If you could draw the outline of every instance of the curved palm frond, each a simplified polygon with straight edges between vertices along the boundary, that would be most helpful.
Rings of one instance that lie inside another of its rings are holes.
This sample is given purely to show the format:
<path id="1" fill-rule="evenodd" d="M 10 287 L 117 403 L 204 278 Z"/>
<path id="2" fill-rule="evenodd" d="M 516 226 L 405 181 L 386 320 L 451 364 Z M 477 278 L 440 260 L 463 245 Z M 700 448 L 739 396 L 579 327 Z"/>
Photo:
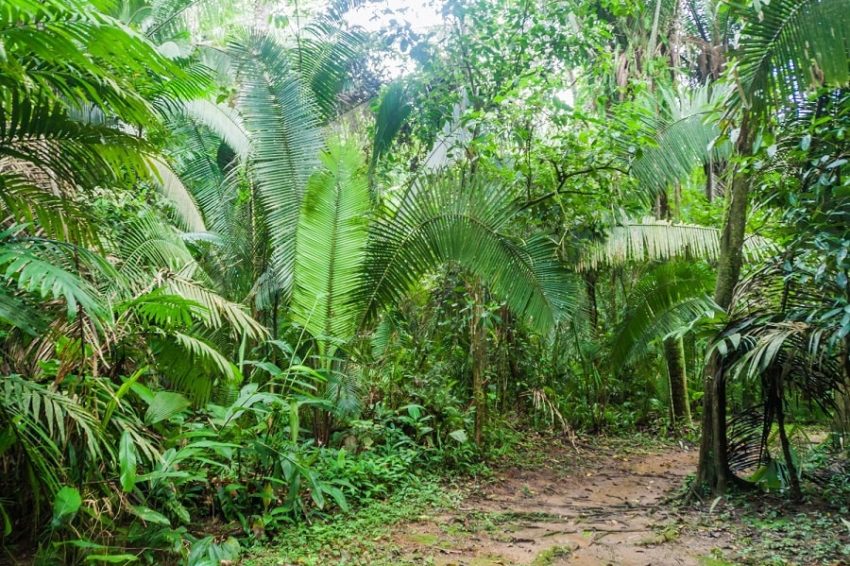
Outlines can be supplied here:
<path id="1" fill-rule="evenodd" d="M 308 178 L 316 166 L 322 143 L 315 111 L 298 77 L 289 67 L 287 51 L 268 37 L 255 35 L 242 42 L 233 42 L 229 48 L 237 60 L 241 86 L 238 103 L 252 142 L 251 171 L 259 201 L 263 208 L 267 231 L 272 247 L 272 266 L 282 288 L 290 290 L 295 253 L 295 232 L 302 200 Z"/>
<path id="2" fill-rule="evenodd" d="M 94 460 L 101 458 L 105 450 L 109 450 L 108 444 L 104 443 L 101 429 L 96 418 L 75 399 L 49 389 L 43 385 L 14 375 L 0 377 L 0 423 L 5 424 L 13 435 L 11 447 L 19 446 L 38 477 L 29 479 L 46 487 L 49 494 L 55 492 L 62 483 L 64 466 L 61 452 L 72 437 L 80 437 L 86 455 Z"/>
<path id="3" fill-rule="evenodd" d="M 773 0 L 768 3 L 754 3 L 745 15 L 747 20 L 739 45 L 737 73 L 742 87 L 734 92 L 733 104 L 749 106 L 755 115 L 764 116 L 773 108 L 782 108 L 801 99 L 805 92 L 815 87 L 846 85 L 850 79 L 850 12 L 846 0 Z"/>
<path id="4" fill-rule="evenodd" d="M 205 315 L 198 317 L 206 326 L 213 330 L 221 328 L 225 321 L 236 335 L 258 340 L 265 338 L 268 333 L 264 327 L 246 312 L 242 305 L 227 300 L 216 293 L 191 280 L 178 277 L 173 277 L 168 279 L 166 287 L 174 294 L 203 306 L 205 310 Z"/>
<path id="5" fill-rule="evenodd" d="M 78 247 L 53 241 L 33 238 L 21 238 L 15 236 L 16 227 L 0 234 L 0 266 L 3 278 L 17 287 L 19 291 L 37 294 L 44 298 L 54 300 L 64 300 L 68 316 L 74 318 L 81 307 L 98 321 L 107 318 L 108 310 L 96 288 L 92 283 L 82 278 L 77 271 L 81 259 L 84 261 L 95 256 Z M 103 262 L 95 261 L 92 265 L 101 266 Z"/>
<path id="6" fill-rule="evenodd" d="M 206 228 L 201 212 L 193 196 L 183 183 L 179 176 L 173 171 L 169 165 L 158 157 L 150 156 L 148 160 L 149 164 L 149 172 L 155 183 L 162 193 L 173 205 L 179 216 L 184 229 L 194 232 L 205 232 Z"/>
<path id="7" fill-rule="evenodd" d="M 380 308 L 401 298 L 428 272 L 447 262 L 457 262 L 484 281 L 491 291 L 515 312 L 528 318 L 536 329 L 547 333 L 561 316 L 570 311 L 575 306 L 576 288 L 557 258 L 555 243 L 544 236 L 520 243 L 502 232 L 517 209 L 515 199 L 505 187 L 479 182 L 462 185 L 449 177 L 418 184 L 402 198 L 395 209 L 373 224 L 370 237 L 365 273 L 368 284 L 362 286 L 361 296 L 364 312 L 361 324 L 373 318 Z"/>
<path id="8" fill-rule="evenodd" d="M 717 228 L 688 224 L 677 224 L 648 218 L 638 223 L 631 223 L 613 228 L 604 242 L 591 244 L 582 251 L 578 267 L 583 270 L 595 269 L 605 265 L 620 265 L 634 261 L 654 261 L 685 257 L 699 258 L 707 260 L 716 260 L 720 253 L 720 232 Z M 754 235 L 746 238 L 744 251 L 748 258 L 755 259 L 769 255 L 774 249 L 773 244 L 765 238 Z"/>
<path id="9" fill-rule="evenodd" d="M 0 97 L 0 156 L 29 164 L 40 169 L 56 184 L 67 183 L 90 187 L 102 182 L 116 179 L 122 168 L 144 172 L 146 168 L 143 155 L 150 148 L 144 140 L 109 126 L 79 122 L 71 118 L 61 104 L 47 96 L 28 96 L 16 90 L 6 90 Z"/>
<path id="10" fill-rule="evenodd" d="M 380 158 L 388 152 L 394 139 L 406 121 L 413 108 L 406 95 L 404 85 L 399 82 L 392 82 L 385 90 L 381 98 L 375 119 L 375 132 L 372 144 L 371 157 L 369 168 L 369 176 L 371 177 Z"/>
<path id="11" fill-rule="evenodd" d="M 80 0 L 10 0 L 0 11 L 0 37 L 5 53 L 0 71 L 0 79 L 8 89 L 10 85 L 29 93 L 59 93 L 57 99 L 67 106 L 81 109 L 93 105 L 130 123 L 141 124 L 155 121 L 151 104 L 140 92 L 139 84 L 132 83 L 144 76 L 152 85 L 183 77 L 182 70 L 157 53 L 151 44 L 122 23 L 97 10 L 91 3 Z"/>
<path id="12" fill-rule="evenodd" d="M 611 366 L 616 368 L 633 361 L 646 354 L 653 342 L 690 328 L 694 322 L 714 313 L 721 311 L 710 297 L 714 276 L 707 267 L 694 264 L 675 262 L 658 265 L 641 279 L 629 295 L 627 302 L 631 307 L 625 315 L 614 337 L 611 352 Z"/>
<path id="13" fill-rule="evenodd" d="M 13 327 L 17 328 L 31 336 L 37 336 L 46 324 L 46 320 L 43 319 L 38 311 L 20 298 L 11 293 L 4 287 L 0 289 L 0 321 Z"/>
<path id="14" fill-rule="evenodd" d="M 87 210 L 71 196 L 57 190 L 55 195 L 51 189 L 57 186 L 51 176 L 35 166 L 15 160 L 0 160 L 0 200 L 7 216 L 5 220 L 24 225 L 35 225 L 43 236 L 53 239 L 95 245 L 99 243 L 96 223 Z"/>
<path id="15" fill-rule="evenodd" d="M 193 121 L 204 126 L 217 135 L 228 144 L 240 159 L 246 159 L 251 151 L 251 142 L 242 118 L 236 110 L 222 104 L 215 104 L 207 100 L 191 100 L 185 104 L 185 113 Z"/>
<path id="16" fill-rule="evenodd" d="M 365 47 L 367 36 L 362 32 L 343 29 L 339 23 L 326 18 L 319 18 L 304 27 L 296 48 L 290 59 L 297 62 L 297 69 L 303 81 L 310 89 L 324 120 L 328 120 L 334 117 L 338 111 L 340 95 L 343 91 L 349 78 L 349 71 L 353 62 L 359 57 Z"/>
<path id="17" fill-rule="evenodd" d="M 715 107 L 728 96 L 728 90 L 716 88 L 712 89 L 707 85 L 686 93 L 662 90 L 660 100 L 656 98 L 649 99 L 642 117 L 642 126 L 651 142 L 642 148 L 640 154 L 631 162 L 631 172 L 651 198 L 664 191 L 673 184 L 684 182 L 690 178 L 697 167 L 725 160 L 730 152 L 729 144 L 720 138 L 720 128 L 715 115 Z"/>

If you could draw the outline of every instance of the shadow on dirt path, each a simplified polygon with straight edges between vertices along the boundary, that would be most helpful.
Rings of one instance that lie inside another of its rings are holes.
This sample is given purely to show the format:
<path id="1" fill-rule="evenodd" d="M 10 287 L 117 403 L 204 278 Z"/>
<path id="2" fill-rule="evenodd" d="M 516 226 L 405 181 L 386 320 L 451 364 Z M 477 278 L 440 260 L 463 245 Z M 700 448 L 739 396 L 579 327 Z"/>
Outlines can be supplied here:
<path id="1" fill-rule="evenodd" d="M 577 453 L 573 449 L 557 447 L 543 462 L 526 467 L 501 469 L 493 480 L 465 499 L 458 509 L 398 526 L 394 540 L 405 561 L 446 565 L 484 566 L 488 565 L 531 564 L 538 566 L 561 564 L 584 565 L 696 565 L 713 563 L 709 557 L 714 549 L 728 547 L 728 534 L 699 527 L 696 518 L 664 502 L 669 495 L 682 487 L 685 477 L 695 470 L 697 452 L 680 447 L 644 448 L 618 445 L 597 447 Z"/>

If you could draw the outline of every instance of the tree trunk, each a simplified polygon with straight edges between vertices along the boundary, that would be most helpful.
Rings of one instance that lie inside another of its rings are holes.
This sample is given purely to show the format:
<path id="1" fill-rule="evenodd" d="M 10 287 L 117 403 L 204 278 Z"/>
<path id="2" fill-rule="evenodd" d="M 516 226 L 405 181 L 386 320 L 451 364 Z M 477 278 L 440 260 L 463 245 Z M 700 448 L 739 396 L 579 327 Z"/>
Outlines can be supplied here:
<path id="1" fill-rule="evenodd" d="M 848 445 L 848 437 L 850 437 L 850 334 L 844 339 L 844 351 L 842 355 L 843 360 L 844 378 L 843 388 L 836 392 L 836 410 L 833 428 L 838 444 L 841 449 Z"/>
<path id="2" fill-rule="evenodd" d="M 726 418 L 726 386 L 722 363 L 715 350 L 706 364 L 703 401 L 702 436 L 696 484 L 708 486 L 716 496 L 724 493 L 731 475 L 728 466 Z M 738 282 L 743 261 L 743 248 L 747 216 L 749 179 L 746 167 L 736 170 L 728 196 L 728 207 L 722 232 L 714 299 L 717 304 L 728 312 L 732 306 L 734 288 Z M 752 144 L 748 126 L 748 119 L 745 115 L 741 129 L 737 148 L 739 155 L 750 156 Z"/>
<path id="3" fill-rule="evenodd" d="M 485 372 L 487 361 L 486 327 L 483 318 L 484 309 L 483 298 L 483 289 L 478 281 L 472 287 L 473 308 L 470 326 L 470 353 L 472 360 L 472 382 L 473 404 L 475 411 L 474 441 L 479 447 L 483 447 L 483 436 L 486 419 L 487 402 L 486 395 L 486 381 Z"/>
<path id="4" fill-rule="evenodd" d="M 796 466 L 794 463 L 790 443 L 785 426 L 784 399 L 783 387 L 782 383 L 784 376 L 779 376 L 775 385 L 775 397 L 777 422 L 781 445 L 788 472 L 792 499 L 797 502 L 802 500 L 802 495 Z"/>
<path id="5" fill-rule="evenodd" d="M 691 415 L 688 398 L 687 379 L 684 345 L 682 337 L 672 337 L 664 340 L 664 351 L 667 364 L 670 389 L 671 414 L 674 426 L 691 424 Z"/>
<path id="6" fill-rule="evenodd" d="M 598 331 L 598 308 L 596 288 L 598 276 L 595 271 L 588 271 L 584 273 L 584 279 L 588 301 L 588 306 L 590 322 L 593 336 L 596 336 Z"/>

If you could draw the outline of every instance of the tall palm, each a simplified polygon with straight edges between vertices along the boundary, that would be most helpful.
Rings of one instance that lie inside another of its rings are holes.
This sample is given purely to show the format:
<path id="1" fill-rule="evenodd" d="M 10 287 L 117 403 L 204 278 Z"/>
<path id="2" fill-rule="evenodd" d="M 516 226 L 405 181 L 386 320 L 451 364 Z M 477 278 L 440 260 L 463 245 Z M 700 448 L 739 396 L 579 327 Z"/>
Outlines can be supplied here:
<path id="1" fill-rule="evenodd" d="M 816 87 L 846 85 L 850 76 L 850 15 L 845 0 L 780 0 L 767 4 L 755 3 L 745 6 L 739 14 L 743 26 L 731 76 L 735 83 L 728 119 L 737 125 L 735 151 L 746 158 L 752 155 L 759 129 L 770 127 L 774 116 L 793 116 L 792 105 Z M 703 399 L 703 429 L 698 480 L 716 492 L 723 492 L 730 478 L 727 446 L 725 382 L 716 357 L 711 357 Z M 733 290 L 740 276 L 749 196 L 750 173 L 746 167 L 736 167 L 727 196 L 729 204 L 723 230 L 714 298 L 718 305 L 728 310 L 733 306 Z"/>

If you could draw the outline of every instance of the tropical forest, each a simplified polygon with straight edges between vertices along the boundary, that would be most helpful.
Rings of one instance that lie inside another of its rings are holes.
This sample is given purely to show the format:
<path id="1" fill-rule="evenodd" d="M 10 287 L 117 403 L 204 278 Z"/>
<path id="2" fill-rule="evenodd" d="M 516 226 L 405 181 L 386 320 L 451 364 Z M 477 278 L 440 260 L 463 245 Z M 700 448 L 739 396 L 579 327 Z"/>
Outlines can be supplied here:
<path id="1" fill-rule="evenodd" d="M 0 565 L 364 565 L 516 565 L 850 565 L 850 0 L 0 0 Z"/>

